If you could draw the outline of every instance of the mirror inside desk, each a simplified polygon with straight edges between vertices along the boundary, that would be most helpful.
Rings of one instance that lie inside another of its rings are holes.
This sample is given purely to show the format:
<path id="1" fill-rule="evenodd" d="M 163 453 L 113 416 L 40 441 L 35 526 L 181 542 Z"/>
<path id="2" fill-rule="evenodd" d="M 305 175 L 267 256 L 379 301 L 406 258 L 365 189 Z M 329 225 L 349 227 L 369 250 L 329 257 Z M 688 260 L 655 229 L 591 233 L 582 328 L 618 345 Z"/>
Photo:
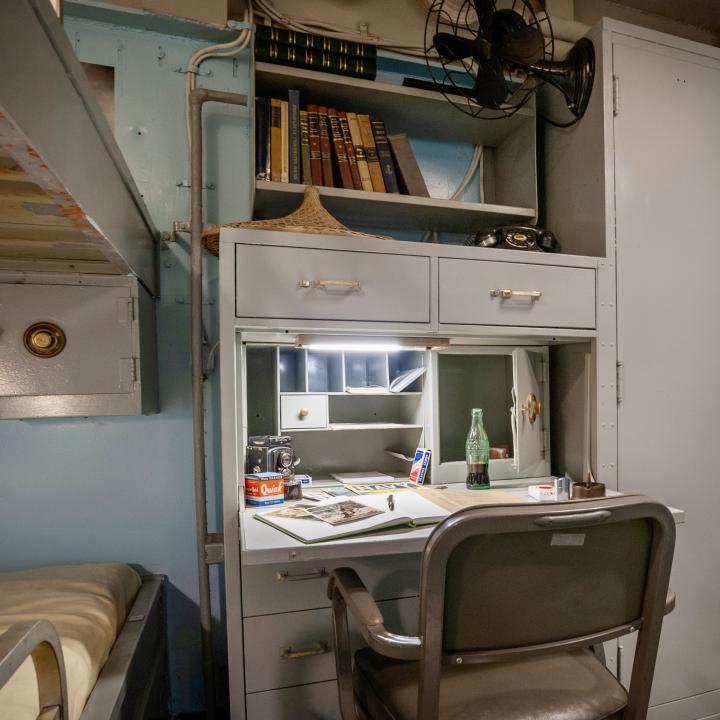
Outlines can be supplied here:
<path id="1" fill-rule="evenodd" d="M 243 451 L 249 438 L 274 435 L 292 446 L 295 459 L 300 458 L 297 471 L 319 479 L 332 477 L 334 473 L 381 473 L 407 479 L 417 447 L 431 450 L 429 481 L 434 484 L 464 482 L 467 470 L 465 445 L 474 408 L 481 408 L 490 447 L 489 474 L 491 483 L 501 485 L 568 472 L 578 479 L 583 473 L 584 458 L 592 453 L 582 429 L 593 424 L 594 401 L 588 406 L 588 368 L 584 357 L 593 351 L 592 341 L 541 345 L 496 344 L 473 342 L 459 337 L 432 348 L 431 339 L 405 338 L 416 346 L 377 339 L 377 343 L 358 343 L 349 335 L 345 344 L 299 346 L 296 338 L 288 337 L 288 342 L 263 341 L 256 332 L 251 340 L 240 342 L 238 370 Z"/>

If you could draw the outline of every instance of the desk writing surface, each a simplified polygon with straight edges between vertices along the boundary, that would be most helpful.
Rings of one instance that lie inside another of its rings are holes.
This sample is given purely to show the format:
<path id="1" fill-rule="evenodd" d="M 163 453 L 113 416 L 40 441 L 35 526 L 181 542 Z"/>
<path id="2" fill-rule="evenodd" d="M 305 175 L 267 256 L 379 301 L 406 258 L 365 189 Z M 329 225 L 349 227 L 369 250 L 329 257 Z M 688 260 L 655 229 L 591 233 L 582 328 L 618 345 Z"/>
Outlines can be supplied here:
<path id="1" fill-rule="evenodd" d="M 426 542 L 435 525 L 429 525 L 416 528 L 398 528 L 316 544 L 305 544 L 267 524 L 258 521 L 253 517 L 257 511 L 266 511 L 271 508 L 253 509 L 242 511 L 241 538 L 242 560 L 244 564 L 259 565 L 292 561 L 306 561 L 402 554 L 422 552 Z M 428 499 L 443 505 L 447 509 L 456 510 L 469 505 L 460 498 L 477 497 L 471 505 L 517 503 L 522 504 L 534 504 L 539 502 L 529 496 L 525 487 L 499 490 L 472 491 L 466 494 L 464 484 L 460 483 L 444 491 L 429 487 Z M 684 512 L 670 507 L 676 523 L 684 523 Z M 442 493 L 448 493 L 448 501 L 441 503 L 437 498 Z M 608 497 L 622 494 L 608 490 Z"/>

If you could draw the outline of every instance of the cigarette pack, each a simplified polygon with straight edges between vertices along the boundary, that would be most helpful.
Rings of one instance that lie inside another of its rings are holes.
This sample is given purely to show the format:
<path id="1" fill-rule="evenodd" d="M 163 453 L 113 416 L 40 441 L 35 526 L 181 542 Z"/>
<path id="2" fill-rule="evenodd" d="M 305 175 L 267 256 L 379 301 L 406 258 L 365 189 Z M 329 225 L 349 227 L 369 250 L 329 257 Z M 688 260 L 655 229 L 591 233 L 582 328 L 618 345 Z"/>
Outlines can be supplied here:
<path id="1" fill-rule="evenodd" d="M 426 478 L 431 456 L 431 450 L 422 448 L 417 448 L 409 476 L 409 480 L 418 484 L 423 484 Z"/>

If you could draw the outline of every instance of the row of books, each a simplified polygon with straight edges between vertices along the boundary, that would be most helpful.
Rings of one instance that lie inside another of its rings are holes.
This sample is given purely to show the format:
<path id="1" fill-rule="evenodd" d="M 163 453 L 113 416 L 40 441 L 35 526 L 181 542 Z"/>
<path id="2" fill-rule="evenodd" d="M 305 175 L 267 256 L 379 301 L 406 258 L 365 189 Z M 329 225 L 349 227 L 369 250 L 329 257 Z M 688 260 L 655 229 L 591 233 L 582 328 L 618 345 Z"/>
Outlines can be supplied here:
<path id="1" fill-rule="evenodd" d="M 388 137 L 383 120 L 369 115 L 342 111 L 311 103 L 301 110 L 298 90 L 289 90 L 288 100 L 256 98 L 256 179 L 359 190 L 429 196 L 406 133 Z"/>
<path id="2" fill-rule="evenodd" d="M 255 59 L 267 62 L 367 79 L 374 79 L 377 71 L 377 50 L 375 46 L 356 42 L 351 42 L 319 35 L 297 32 L 258 24 L 255 34 Z"/>

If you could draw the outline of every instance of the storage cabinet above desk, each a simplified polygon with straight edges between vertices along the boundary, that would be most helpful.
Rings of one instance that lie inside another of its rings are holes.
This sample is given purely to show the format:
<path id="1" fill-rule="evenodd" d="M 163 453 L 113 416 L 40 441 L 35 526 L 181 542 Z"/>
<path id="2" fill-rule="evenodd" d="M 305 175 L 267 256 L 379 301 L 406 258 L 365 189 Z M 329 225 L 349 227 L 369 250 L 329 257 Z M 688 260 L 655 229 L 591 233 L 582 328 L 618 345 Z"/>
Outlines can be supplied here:
<path id="1" fill-rule="evenodd" d="M 597 258 L 348 237 L 315 236 L 298 233 L 228 229 L 223 231 L 223 238 L 233 243 L 231 252 L 234 256 L 235 313 L 239 327 L 310 330 L 334 328 L 347 332 L 367 330 L 476 334 L 503 333 L 502 328 L 523 328 L 520 334 L 585 336 L 596 327 L 596 274 L 599 262 Z"/>

